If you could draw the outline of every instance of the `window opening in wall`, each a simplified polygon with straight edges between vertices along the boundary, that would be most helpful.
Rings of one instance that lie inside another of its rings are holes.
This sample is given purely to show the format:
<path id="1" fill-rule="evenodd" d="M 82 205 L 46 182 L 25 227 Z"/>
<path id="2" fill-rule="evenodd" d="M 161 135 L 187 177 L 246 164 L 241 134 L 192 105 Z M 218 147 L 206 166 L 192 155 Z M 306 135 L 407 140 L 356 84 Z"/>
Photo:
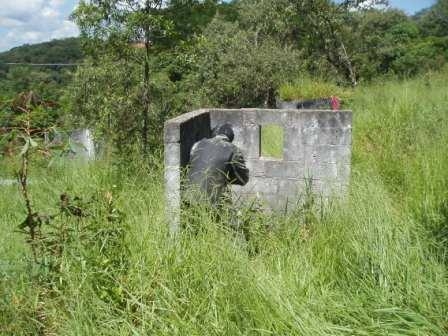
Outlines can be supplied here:
<path id="1" fill-rule="evenodd" d="M 260 156 L 263 157 L 278 159 L 283 159 L 283 150 L 284 146 L 283 142 L 284 136 L 284 132 L 283 127 L 277 124 L 268 124 L 260 126 Z"/>

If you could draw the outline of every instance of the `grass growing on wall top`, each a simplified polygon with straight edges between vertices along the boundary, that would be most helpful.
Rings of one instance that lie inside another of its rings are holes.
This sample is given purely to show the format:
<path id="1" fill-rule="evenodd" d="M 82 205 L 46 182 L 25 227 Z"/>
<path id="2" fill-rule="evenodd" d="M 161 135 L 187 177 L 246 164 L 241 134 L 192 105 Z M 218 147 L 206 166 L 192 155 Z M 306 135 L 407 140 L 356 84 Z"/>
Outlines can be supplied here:
<path id="1" fill-rule="evenodd" d="M 217 224 L 208 212 L 191 213 L 184 233 L 175 240 L 168 239 L 163 210 L 163 176 L 161 167 L 133 169 L 132 173 L 121 172 L 101 162 L 82 168 L 54 166 L 48 170 L 37 170 L 32 177 L 33 198 L 39 208 L 53 211 L 61 190 L 88 199 L 93 195 L 100 201 L 107 192 L 112 193 L 116 206 L 124 214 L 125 242 L 118 250 L 127 257 L 126 273 L 120 270 L 104 256 L 115 257 L 88 244 L 78 245 L 76 239 L 66 251 L 58 283 L 52 285 L 53 290 L 41 305 L 29 274 L 28 252 L 20 235 L 13 231 L 25 212 L 16 186 L 1 187 L 0 204 L 0 335 L 28 335 L 43 331 L 60 335 L 409 335 L 446 335 L 448 331 L 447 212 L 448 160 L 446 154 L 448 146 L 448 93 L 445 74 L 434 74 L 417 80 L 398 82 L 387 82 L 357 90 L 353 98 L 354 126 L 354 148 L 351 192 L 346 204 L 334 204 L 323 210 L 309 202 L 307 207 L 298 209 L 289 216 L 267 215 L 247 212 L 245 217 L 249 222 L 249 243 L 222 224 Z M 106 222 L 97 224 L 101 230 L 92 238 L 100 241 L 109 227 Z M 45 315 L 45 326 L 39 325 L 36 313 Z M 104 293 L 101 284 L 108 284 L 111 290 Z M 100 204 L 95 201 L 91 212 Z"/>

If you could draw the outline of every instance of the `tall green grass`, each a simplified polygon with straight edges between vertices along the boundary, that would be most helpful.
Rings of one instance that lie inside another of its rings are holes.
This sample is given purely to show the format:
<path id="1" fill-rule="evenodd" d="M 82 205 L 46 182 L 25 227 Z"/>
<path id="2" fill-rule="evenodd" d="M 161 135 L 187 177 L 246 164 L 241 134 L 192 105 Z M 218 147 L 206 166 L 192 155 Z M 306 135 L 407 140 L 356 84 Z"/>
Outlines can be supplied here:
<path id="1" fill-rule="evenodd" d="M 56 210 L 58 195 L 64 192 L 87 199 L 93 194 L 100 200 L 106 192 L 112 193 L 116 206 L 125 216 L 121 224 L 126 230 L 125 239 L 115 252 L 82 243 L 82 237 L 76 238 L 65 251 L 58 282 L 51 284 L 44 299 L 33 275 L 43 272 L 31 267 L 28 250 L 21 235 L 13 231 L 25 214 L 17 186 L 2 187 L 0 197 L 0 335 L 58 334 L 58 335 L 446 335 L 448 331 L 447 210 L 448 164 L 448 95 L 446 75 L 442 73 L 402 82 L 390 81 L 358 89 L 353 96 L 354 124 L 354 147 L 352 184 L 347 202 L 330 204 L 324 210 L 315 205 L 299 208 L 288 216 L 247 212 L 249 241 L 225 225 L 226 215 L 218 222 L 207 212 L 187 214 L 186 229 L 175 239 L 169 239 L 164 215 L 162 170 L 160 166 L 133 168 L 131 174 L 101 162 L 85 168 L 56 165 L 49 169 L 35 171 L 31 185 L 36 207 L 50 212 Z M 106 259 L 115 259 L 115 253 L 126 256 L 126 264 L 122 270 Z M 93 237 L 107 246 L 107 236 L 99 234 Z M 107 292 L 100 284 L 107 284 L 112 291 Z M 188 227 L 194 221 L 199 227 Z"/>

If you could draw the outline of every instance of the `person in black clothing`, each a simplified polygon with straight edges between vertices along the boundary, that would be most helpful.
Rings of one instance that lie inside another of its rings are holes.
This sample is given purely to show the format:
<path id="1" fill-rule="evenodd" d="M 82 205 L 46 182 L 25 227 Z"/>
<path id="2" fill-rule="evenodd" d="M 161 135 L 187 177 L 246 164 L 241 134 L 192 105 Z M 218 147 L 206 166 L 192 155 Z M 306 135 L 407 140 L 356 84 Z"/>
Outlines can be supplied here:
<path id="1" fill-rule="evenodd" d="M 205 199 L 214 207 L 219 207 L 223 202 L 229 184 L 244 185 L 249 181 L 249 170 L 246 166 L 242 152 L 236 145 L 232 144 L 234 137 L 234 133 L 231 124 L 226 123 L 218 126 L 213 131 L 212 138 L 205 138 L 195 143 L 191 150 L 190 157 L 190 166 L 188 174 L 188 178 L 190 193 L 189 203 L 196 203 Z"/>

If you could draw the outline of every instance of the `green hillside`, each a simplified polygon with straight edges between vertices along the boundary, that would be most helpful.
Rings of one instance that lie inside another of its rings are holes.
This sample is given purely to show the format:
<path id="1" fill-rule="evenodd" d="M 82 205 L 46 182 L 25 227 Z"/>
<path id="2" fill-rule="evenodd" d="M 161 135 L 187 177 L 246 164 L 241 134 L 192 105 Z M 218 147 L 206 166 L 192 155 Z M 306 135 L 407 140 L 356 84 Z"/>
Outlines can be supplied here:
<path id="1" fill-rule="evenodd" d="M 31 90 L 35 91 L 40 95 L 48 99 L 54 100 L 58 100 L 71 79 L 76 67 L 54 66 L 43 65 L 38 67 L 34 64 L 63 63 L 81 63 L 83 56 L 80 45 L 80 41 L 77 37 L 58 40 L 30 45 L 25 45 L 0 53 L 0 99 L 10 99 L 20 92 Z M 21 63 L 10 65 L 5 63 Z"/>
<path id="2" fill-rule="evenodd" d="M 12 63 L 76 63 L 83 59 L 83 55 L 81 49 L 79 38 L 67 38 L 65 39 L 56 39 L 51 41 L 31 45 L 27 44 L 0 53 L 0 63 Z"/>

